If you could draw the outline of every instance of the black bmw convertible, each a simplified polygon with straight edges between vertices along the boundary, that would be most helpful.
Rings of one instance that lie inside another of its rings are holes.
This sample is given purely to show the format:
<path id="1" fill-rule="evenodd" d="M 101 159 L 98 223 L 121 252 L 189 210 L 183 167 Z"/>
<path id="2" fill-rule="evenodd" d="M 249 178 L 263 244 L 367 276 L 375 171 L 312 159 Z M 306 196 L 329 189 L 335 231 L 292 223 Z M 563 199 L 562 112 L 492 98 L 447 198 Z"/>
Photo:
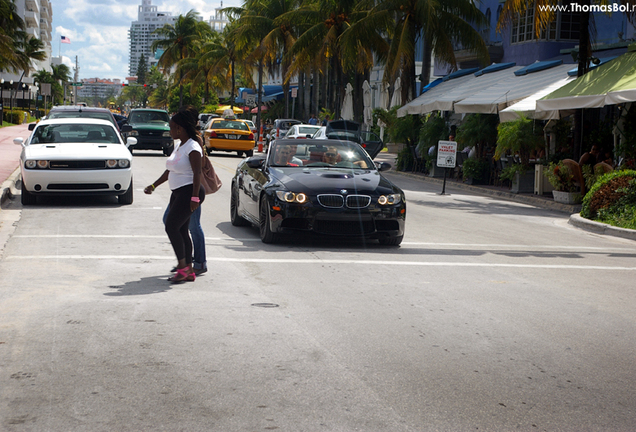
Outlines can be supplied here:
<path id="1" fill-rule="evenodd" d="M 277 140 L 269 147 L 267 155 L 258 155 L 244 159 L 238 166 L 232 182 L 230 213 L 232 225 L 237 226 L 246 226 L 253 224 L 259 227 L 261 240 L 265 243 L 274 243 L 286 234 L 301 233 L 312 233 L 322 236 L 376 239 L 383 245 L 399 245 L 402 241 L 405 227 L 406 205 L 404 192 L 379 173 L 391 167 L 385 163 L 377 165 L 360 145 L 350 141 L 305 139 L 301 140 Z"/>

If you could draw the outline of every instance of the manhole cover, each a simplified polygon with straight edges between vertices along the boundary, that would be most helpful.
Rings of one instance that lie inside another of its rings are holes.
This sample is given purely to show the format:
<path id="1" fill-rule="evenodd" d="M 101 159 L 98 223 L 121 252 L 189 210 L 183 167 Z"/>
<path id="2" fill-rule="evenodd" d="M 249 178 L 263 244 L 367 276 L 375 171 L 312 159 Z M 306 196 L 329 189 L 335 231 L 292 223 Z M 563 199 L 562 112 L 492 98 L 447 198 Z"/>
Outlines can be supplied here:
<path id="1" fill-rule="evenodd" d="M 280 306 L 278 304 L 270 303 L 254 303 L 250 306 L 265 308 L 275 308 Z"/>

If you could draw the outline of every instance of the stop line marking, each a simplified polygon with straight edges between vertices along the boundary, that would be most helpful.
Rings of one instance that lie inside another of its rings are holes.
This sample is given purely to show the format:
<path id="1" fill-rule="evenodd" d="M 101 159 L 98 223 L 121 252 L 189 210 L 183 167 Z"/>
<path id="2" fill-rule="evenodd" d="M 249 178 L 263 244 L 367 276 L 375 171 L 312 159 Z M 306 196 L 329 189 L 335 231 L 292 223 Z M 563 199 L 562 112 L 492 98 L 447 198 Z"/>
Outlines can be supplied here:
<path id="1" fill-rule="evenodd" d="M 585 270 L 636 271 L 636 267 L 607 266 L 570 265 L 548 264 L 526 264 L 492 263 L 444 262 L 400 261 L 391 261 L 328 259 L 279 259 L 257 258 L 235 258 L 213 257 L 206 260 L 210 262 L 222 262 L 268 264 L 318 264 L 380 266 L 415 266 L 438 267 L 488 267 L 538 269 Z M 175 256 L 113 255 L 13 255 L 4 258 L 10 260 L 128 260 L 150 261 L 155 260 L 174 260 Z"/>

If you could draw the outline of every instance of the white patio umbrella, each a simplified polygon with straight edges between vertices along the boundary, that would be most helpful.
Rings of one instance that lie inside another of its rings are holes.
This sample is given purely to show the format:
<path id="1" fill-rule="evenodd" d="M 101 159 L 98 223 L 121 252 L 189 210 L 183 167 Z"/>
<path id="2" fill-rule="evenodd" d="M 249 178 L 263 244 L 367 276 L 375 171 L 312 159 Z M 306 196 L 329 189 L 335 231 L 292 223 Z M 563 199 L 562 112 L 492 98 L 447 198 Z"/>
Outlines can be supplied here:
<path id="1" fill-rule="evenodd" d="M 371 103 L 372 103 L 371 87 L 367 80 L 365 80 L 362 85 L 363 91 L 363 108 L 364 124 L 371 128 L 373 120 Z"/>
<path id="2" fill-rule="evenodd" d="M 381 86 L 379 98 L 379 102 L 378 106 L 379 108 L 388 109 L 389 99 L 389 84 L 385 82 L 381 82 Z"/>
<path id="3" fill-rule="evenodd" d="M 402 104 L 401 89 L 401 78 L 397 77 L 394 87 L 393 94 L 391 98 L 390 107 L 391 108 L 395 106 L 401 106 Z"/>
<path id="4" fill-rule="evenodd" d="M 345 90 L 345 96 L 343 102 L 341 113 L 342 119 L 347 120 L 353 120 L 354 116 L 353 107 L 353 88 L 351 84 L 347 83 Z"/>

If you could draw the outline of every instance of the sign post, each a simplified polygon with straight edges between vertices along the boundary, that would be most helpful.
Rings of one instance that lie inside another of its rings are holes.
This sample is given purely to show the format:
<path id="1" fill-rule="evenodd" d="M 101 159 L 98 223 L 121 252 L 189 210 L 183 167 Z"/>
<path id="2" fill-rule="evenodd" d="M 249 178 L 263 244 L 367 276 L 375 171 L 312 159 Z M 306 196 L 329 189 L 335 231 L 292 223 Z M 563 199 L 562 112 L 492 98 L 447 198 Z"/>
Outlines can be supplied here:
<path id="1" fill-rule="evenodd" d="M 439 140 L 438 143 L 437 162 L 437 166 L 445 168 L 444 173 L 443 189 L 440 195 L 445 195 L 446 180 L 448 168 L 455 168 L 456 162 L 457 142 L 453 141 L 447 141 Z"/>

